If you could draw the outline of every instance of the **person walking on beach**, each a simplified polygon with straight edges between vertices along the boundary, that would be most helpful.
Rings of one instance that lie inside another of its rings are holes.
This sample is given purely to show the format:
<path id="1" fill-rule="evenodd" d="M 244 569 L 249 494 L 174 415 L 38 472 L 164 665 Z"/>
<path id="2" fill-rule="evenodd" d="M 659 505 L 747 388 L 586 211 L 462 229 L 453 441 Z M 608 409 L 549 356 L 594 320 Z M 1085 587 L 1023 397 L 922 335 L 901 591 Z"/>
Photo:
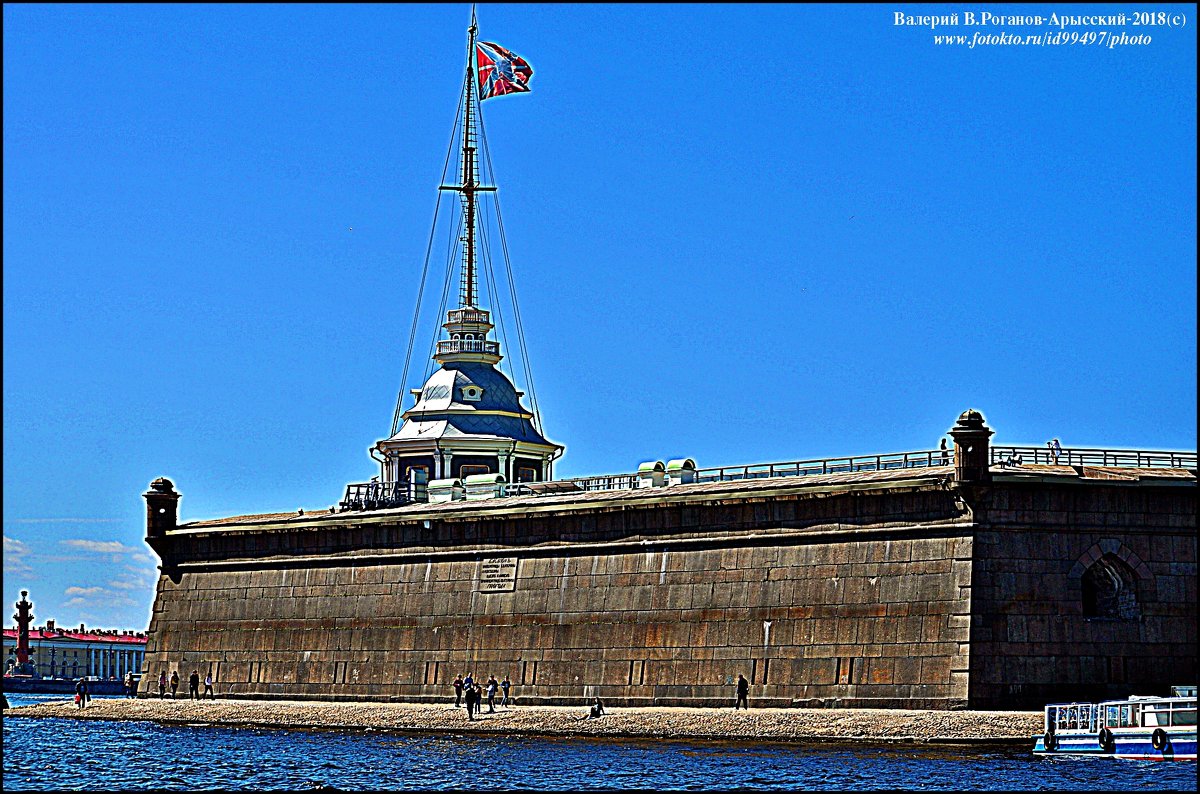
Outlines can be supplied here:
<path id="1" fill-rule="evenodd" d="M 194 670 L 189 678 L 189 699 L 195 700 L 199 700 L 199 689 L 200 679 L 197 671 Z"/>
<path id="2" fill-rule="evenodd" d="M 461 674 L 458 674 L 454 680 L 453 685 L 455 693 L 455 707 L 460 707 L 462 699 L 464 684 L 464 682 Z"/>
<path id="3" fill-rule="evenodd" d="M 487 700 L 489 708 L 489 713 L 494 713 L 495 710 L 494 705 L 495 695 L 498 688 L 498 683 L 494 677 L 495 676 L 489 676 L 486 692 L 487 692 Z"/>
<path id="4" fill-rule="evenodd" d="M 737 685 L 737 700 L 735 704 L 735 711 L 740 705 L 748 710 L 748 698 L 749 684 L 742 674 L 739 673 Z"/>
<path id="5" fill-rule="evenodd" d="M 134 681 L 133 672 L 128 670 L 125 675 L 124 684 L 126 691 L 127 698 L 134 698 L 136 695 L 136 689 Z"/>
<path id="6" fill-rule="evenodd" d="M 160 699 L 165 697 L 165 692 L 167 685 L 167 675 L 165 670 L 160 672 L 158 684 Z"/>
<path id="7" fill-rule="evenodd" d="M 177 698 L 177 691 L 180 681 L 177 671 L 173 670 L 171 674 L 170 683 L 171 692 L 173 700 Z"/>
<path id="8" fill-rule="evenodd" d="M 509 679 L 506 675 L 500 685 L 502 692 L 502 704 L 505 708 L 509 708 L 509 693 L 511 685 Z"/>
<path id="9" fill-rule="evenodd" d="M 76 684 L 76 703 L 78 708 L 86 708 L 89 698 L 88 688 L 87 684 L 86 677 L 81 677 Z"/>
<path id="10" fill-rule="evenodd" d="M 215 695 L 212 684 L 213 684 L 212 675 L 210 671 L 205 677 L 204 684 L 205 689 L 203 694 L 208 696 L 213 699 L 215 699 Z"/>

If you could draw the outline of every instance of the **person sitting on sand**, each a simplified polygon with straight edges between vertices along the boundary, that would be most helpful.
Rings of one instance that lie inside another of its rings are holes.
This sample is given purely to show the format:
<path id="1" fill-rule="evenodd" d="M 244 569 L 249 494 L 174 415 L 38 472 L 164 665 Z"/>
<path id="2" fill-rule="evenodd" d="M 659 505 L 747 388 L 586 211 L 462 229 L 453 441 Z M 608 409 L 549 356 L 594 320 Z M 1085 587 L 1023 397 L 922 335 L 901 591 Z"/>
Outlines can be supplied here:
<path id="1" fill-rule="evenodd" d="M 604 715 L 605 711 L 601 699 L 596 696 L 590 710 L 589 718 L 597 718 Z"/>

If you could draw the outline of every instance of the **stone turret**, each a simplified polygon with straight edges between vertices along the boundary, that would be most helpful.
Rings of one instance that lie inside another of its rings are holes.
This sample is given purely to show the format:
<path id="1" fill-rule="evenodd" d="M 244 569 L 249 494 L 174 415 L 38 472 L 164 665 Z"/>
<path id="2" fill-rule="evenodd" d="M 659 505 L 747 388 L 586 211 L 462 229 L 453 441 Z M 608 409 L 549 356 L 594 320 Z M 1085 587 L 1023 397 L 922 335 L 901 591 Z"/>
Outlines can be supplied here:
<path id="1" fill-rule="evenodd" d="M 163 537 L 167 531 L 174 529 L 178 523 L 178 502 L 181 495 L 174 491 L 173 484 L 168 478 L 160 477 L 151 483 L 150 490 L 143 494 L 147 505 L 147 521 L 146 526 L 147 538 L 154 538 Z"/>
<path id="2" fill-rule="evenodd" d="M 990 481 L 990 463 L 989 440 L 994 433 L 986 424 L 981 413 L 973 409 L 969 409 L 960 415 L 954 427 L 948 431 L 954 442 L 955 481 L 963 483 L 980 483 Z"/>

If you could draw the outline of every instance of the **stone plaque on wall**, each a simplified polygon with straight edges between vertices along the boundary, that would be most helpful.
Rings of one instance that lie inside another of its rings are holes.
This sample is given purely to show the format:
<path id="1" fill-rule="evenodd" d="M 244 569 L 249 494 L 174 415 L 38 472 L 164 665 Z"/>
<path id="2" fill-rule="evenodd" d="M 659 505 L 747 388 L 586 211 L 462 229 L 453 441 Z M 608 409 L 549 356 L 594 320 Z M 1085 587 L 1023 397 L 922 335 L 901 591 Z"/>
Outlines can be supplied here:
<path id="1" fill-rule="evenodd" d="M 480 592 L 509 592 L 515 590 L 518 562 L 518 557 L 501 557 L 482 560 L 480 568 L 478 588 Z"/>

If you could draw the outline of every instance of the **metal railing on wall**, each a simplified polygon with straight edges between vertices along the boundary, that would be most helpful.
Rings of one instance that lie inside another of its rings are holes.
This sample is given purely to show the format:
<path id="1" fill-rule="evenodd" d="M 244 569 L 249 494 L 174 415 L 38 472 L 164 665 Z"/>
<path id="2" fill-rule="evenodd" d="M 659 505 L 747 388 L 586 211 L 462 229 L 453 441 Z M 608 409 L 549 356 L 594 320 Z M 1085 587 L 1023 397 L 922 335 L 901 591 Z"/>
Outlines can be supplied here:
<path id="1" fill-rule="evenodd" d="M 694 481 L 700 483 L 747 480 L 765 478 L 929 468 L 953 465 L 953 450 L 927 450 L 696 469 Z M 991 464 L 1005 463 L 1077 465 L 1107 467 L 1196 469 L 1197 452 L 1086 448 L 1062 448 L 1055 461 L 1054 453 L 1047 447 L 1029 446 L 994 446 L 990 448 Z M 373 481 L 348 485 L 340 506 L 342 510 L 373 510 L 426 501 L 426 485 L 422 483 Z M 564 494 L 565 493 L 638 489 L 640 480 L 636 474 L 613 474 L 571 478 L 546 482 L 517 482 L 500 485 L 500 492 L 507 496 Z"/>
<path id="2" fill-rule="evenodd" d="M 1077 465 L 1104 467 L 1152 468 L 1173 468 L 1188 469 L 1197 467 L 1197 452 L 1086 448 L 1063 448 L 1057 454 L 1046 446 L 991 446 L 990 451 L 991 463 L 996 464 L 1019 460 L 1023 464 L 1052 464 L 1072 466 Z"/>

